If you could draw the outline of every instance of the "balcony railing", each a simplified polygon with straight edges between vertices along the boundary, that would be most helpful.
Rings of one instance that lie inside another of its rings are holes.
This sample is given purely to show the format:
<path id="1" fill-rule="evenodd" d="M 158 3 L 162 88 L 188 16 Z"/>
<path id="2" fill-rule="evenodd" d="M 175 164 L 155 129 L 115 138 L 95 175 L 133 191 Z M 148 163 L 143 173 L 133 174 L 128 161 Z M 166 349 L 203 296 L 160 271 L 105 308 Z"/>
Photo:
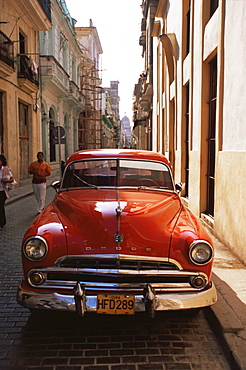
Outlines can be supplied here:
<path id="1" fill-rule="evenodd" d="M 37 66 L 34 61 L 31 61 L 31 59 L 25 55 L 19 55 L 18 58 L 18 67 L 19 65 L 18 74 L 18 78 L 23 78 L 28 80 L 34 84 L 38 87 L 39 85 L 38 77 L 38 73 Z"/>
<path id="2" fill-rule="evenodd" d="M 69 76 L 67 72 L 65 70 L 59 63 L 54 56 L 50 55 L 40 55 L 40 60 L 41 74 L 45 81 L 52 83 L 54 87 L 55 86 L 60 89 L 62 93 L 67 95 L 69 92 Z"/>
<path id="3" fill-rule="evenodd" d="M 146 46 L 146 36 L 144 32 L 143 31 L 139 39 L 139 45 L 142 46 Z"/>
<path id="4" fill-rule="evenodd" d="M 13 43 L 1 30 L 0 32 L 0 60 L 2 61 L 12 68 L 14 68 L 14 63 L 13 58 L 14 54 Z"/>
<path id="5" fill-rule="evenodd" d="M 75 98 L 73 99 L 79 100 L 80 95 L 79 94 L 79 90 L 78 86 L 73 82 L 75 81 L 69 81 L 69 97 L 71 98 Z"/>
<path id="6" fill-rule="evenodd" d="M 38 0 L 39 3 L 46 15 L 49 20 L 51 21 L 51 4 L 50 0 Z"/>

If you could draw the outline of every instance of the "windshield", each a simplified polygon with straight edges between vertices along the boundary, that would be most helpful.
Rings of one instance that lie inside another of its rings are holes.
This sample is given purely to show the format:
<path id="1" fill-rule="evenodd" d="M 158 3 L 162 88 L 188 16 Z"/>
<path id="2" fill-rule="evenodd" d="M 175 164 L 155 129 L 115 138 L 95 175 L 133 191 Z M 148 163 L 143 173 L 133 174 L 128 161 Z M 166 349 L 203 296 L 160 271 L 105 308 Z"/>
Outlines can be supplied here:
<path id="1" fill-rule="evenodd" d="M 103 159 L 101 160 L 88 160 L 72 162 L 67 167 L 64 174 L 61 188 L 80 188 L 89 187 L 93 188 L 102 187 L 153 187 L 165 189 L 174 190 L 172 179 L 169 168 L 164 163 L 140 160 L 108 159 Z"/>

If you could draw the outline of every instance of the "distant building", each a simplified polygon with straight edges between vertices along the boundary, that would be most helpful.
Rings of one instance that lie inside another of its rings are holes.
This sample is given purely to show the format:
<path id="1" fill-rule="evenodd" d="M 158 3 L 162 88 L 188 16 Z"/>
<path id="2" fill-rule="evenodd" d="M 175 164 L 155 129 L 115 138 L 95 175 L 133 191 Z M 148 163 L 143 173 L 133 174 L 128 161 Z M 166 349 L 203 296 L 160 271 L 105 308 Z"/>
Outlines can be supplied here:
<path id="1" fill-rule="evenodd" d="M 92 19 L 90 21 L 89 27 L 77 27 L 75 28 L 77 40 L 83 53 L 83 56 L 81 62 L 81 83 L 80 87 L 85 100 L 85 107 L 81 112 L 79 116 L 78 127 L 78 147 L 81 149 L 97 149 L 102 148 L 103 134 L 102 107 L 102 92 L 100 74 L 100 56 L 103 52 L 97 29 L 93 24 Z"/>
<path id="2" fill-rule="evenodd" d="M 103 88 L 106 95 L 110 98 L 111 106 L 111 113 L 110 117 L 114 124 L 114 131 L 115 129 L 114 135 L 115 147 L 122 147 L 122 141 L 120 133 L 120 125 L 119 106 L 119 102 L 120 100 L 118 90 L 119 81 L 110 81 L 110 87 L 105 87 Z"/>
<path id="3" fill-rule="evenodd" d="M 104 90 L 107 91 L 110 97 L 112 105 L 112 111 L 114 112 L 116 120 L 118 121 L 120 120 L 119 113 L 119 102 L 120 100 L 118 90 L 119 81 L 110 81 L 110 87 L 104 87 Z"/>
<path id="4" fill-rule="evenodd" d="M 153 126 L 152 128 L 153 112 L 153 82 L 154 77 L 153 68 L 154 57 L 153 50 L 153 40 L 152 33 L 155 20 L 155 14 L 158 3 L 158 0 L 142 0 L 142 12 L 143 16 L 141 24 L 141 35 L 139 39 L 139 45 L 142 46 L 142 56 L 144 59 L 144 69 L 140 75 L 134 89 L 133 95 L 134 99 L 133 104 L 133 118 L 134 124 L 133 131 L 136 142 L 136 148 L 139 149 L 153 150 L 152 138 Z"/>
<path id="5" fill-rule="evenodd" d="M 117 126 L 115 122 L 115 118 L 114 113 L 112 109 L 112 104 L 109 92 L 102 89 L 102 119 L 103 123 L 102 142 L 102 148 L 116 148 L 116 138 L 115 131 L 117 128 Z"/>
<path id="6" fill-rule="evenodd" d="M 126 115 L 122 118 L 121 123 L 121 128 L 123 139 L 124 147 L 129 147 L 130 145 L 132 134 L 131 126 L 130 124 L 130 120 Z"/>
<path id="7" fill-rule="evenodd" d="M 61 160 L 65 161 L 68 156 L 78 148 L 78 118 L 80 111 L 84 109 L 85 102 L 80 90 L 80 67 L 81 59 L 83 54 L 75 37 L 74 21 L 71 17 L 66 5 L 65 1 L 51 0 L 51 5 L 52 27 L 47 31 L 39 32 L 40 56 L 39 61 L 40 65 L 41 85 L 41 115 L 42 137 L 42 150 L 45 155 L 46 161 L 50 163 L 53 169 L 59 169 Z M 58 129 L 60 133 L 60 143 L 58 140 Z"/>

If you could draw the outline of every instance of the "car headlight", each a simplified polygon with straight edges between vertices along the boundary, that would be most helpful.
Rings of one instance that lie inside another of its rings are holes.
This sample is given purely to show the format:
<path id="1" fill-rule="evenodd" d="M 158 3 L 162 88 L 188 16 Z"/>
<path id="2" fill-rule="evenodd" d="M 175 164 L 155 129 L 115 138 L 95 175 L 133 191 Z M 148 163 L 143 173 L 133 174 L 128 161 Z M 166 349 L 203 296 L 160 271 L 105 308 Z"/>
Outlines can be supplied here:
<path id="1" fill-rule="evenodd" d="M 211 245 L 206 241 L 202 240 L 195 240 L 190 244 L 189 255 L 190 259 L 196 264 L 205 264 L 209 262 L 212 259 L 213 255 L 213 249 Z"/>
<path id="2" fill-rule="evenodd" d="M 36 236 L 27 239 L 24 244 L 23 249 L 25 255 L 29 260 L 34 261 L 40 260 L 45 257 L 46 253 L 47 255 L 48 248 L 46 240 L 42 237 L 40 236 Z"/>

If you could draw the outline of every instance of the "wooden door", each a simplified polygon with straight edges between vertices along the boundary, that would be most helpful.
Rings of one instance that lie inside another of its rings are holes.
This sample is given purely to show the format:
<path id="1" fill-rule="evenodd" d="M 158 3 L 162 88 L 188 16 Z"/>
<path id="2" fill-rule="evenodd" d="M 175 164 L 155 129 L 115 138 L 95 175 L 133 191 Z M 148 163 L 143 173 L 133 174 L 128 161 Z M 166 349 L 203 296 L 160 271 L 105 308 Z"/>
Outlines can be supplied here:
<path id="1" fill-rule="evenodd" d="M 29 162 L 29 129 L 28 110 L 28 106 L 20 102 L 19 103 L 19 152 L 20 174 L 20 179 L 24 179 L 28 177 L 28 167 L 30 163 Z"/>

